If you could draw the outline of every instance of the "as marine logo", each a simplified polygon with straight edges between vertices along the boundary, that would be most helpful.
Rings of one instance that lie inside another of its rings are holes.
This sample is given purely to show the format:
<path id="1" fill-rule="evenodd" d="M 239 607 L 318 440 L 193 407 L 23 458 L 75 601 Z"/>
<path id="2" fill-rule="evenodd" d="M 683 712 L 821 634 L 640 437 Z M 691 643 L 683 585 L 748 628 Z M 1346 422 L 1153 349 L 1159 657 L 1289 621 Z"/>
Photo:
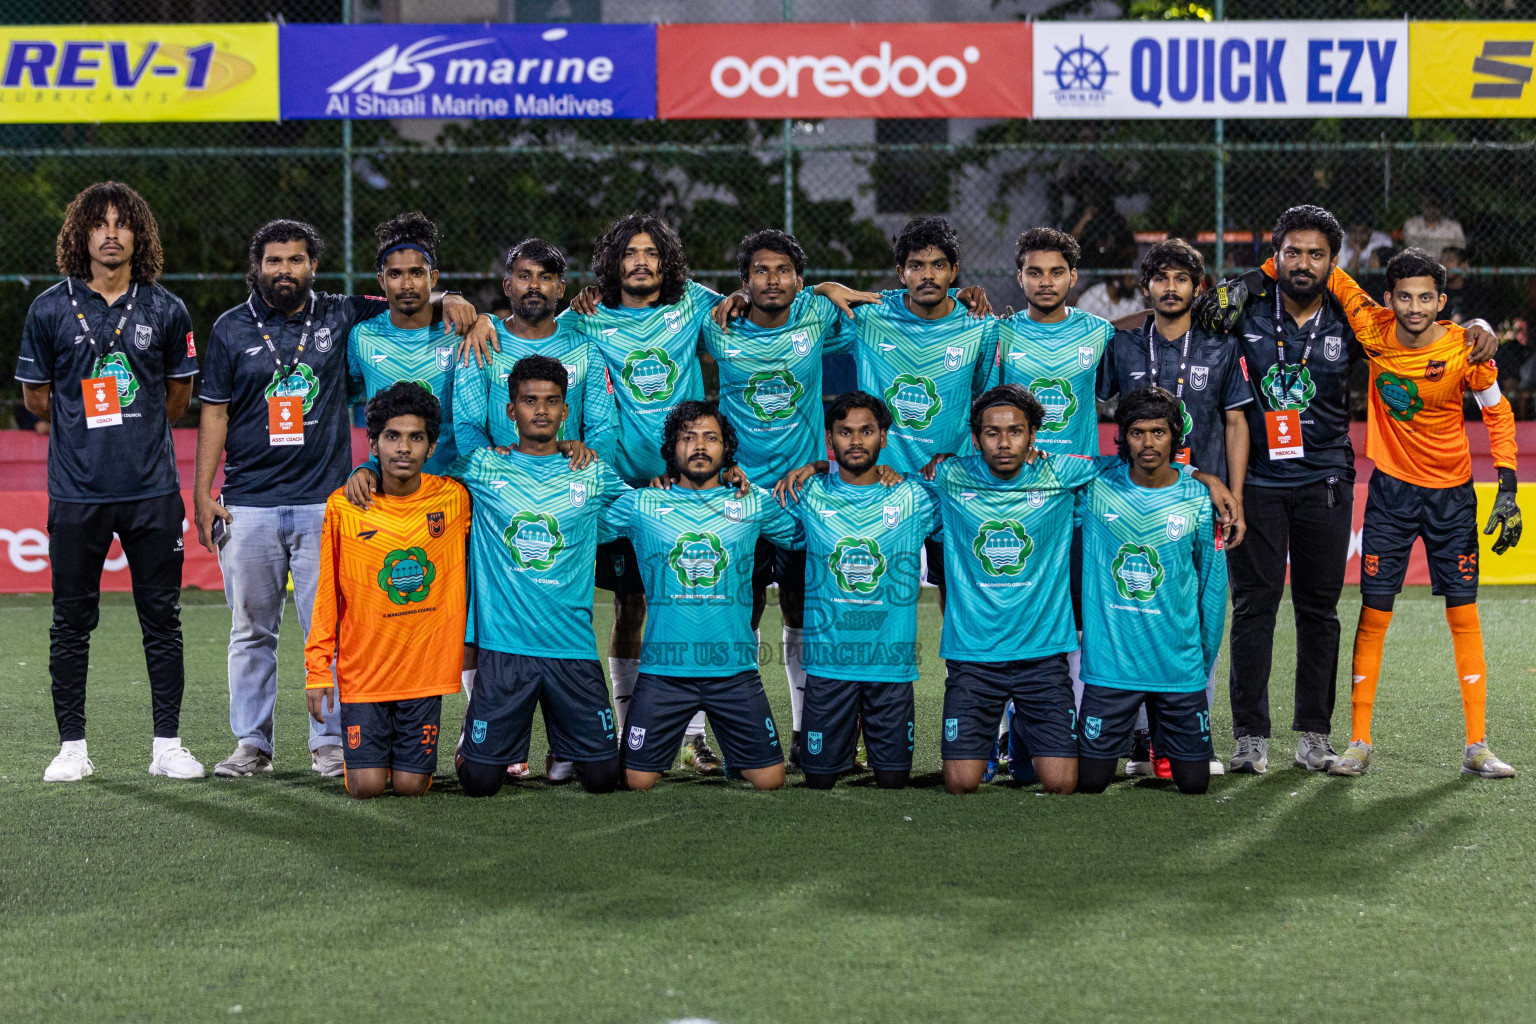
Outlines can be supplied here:
<path id="1" fill-rule="evenodd" d="M 1028 386 L 1042 404 L 1045 413 L 1041 431 L 1055 431 L 1064 429 L 1079 409 L 1079 401 L 1069 381 L 1064 378 L 1037 377 Z"/>
<path id="2" fill-rule="evenodd" d="M 720 582 L 729 563 L 729 556 L 718 536 L 708 532 L 684 532 L 678 536 L 668 556 L 668 563 L 680 583 L 684 586 L 694 588 L 711 588 Z"/>
<path id="3" fill-rule="evenodd" d="M 1424 399 L 1420 396 L 1417 381 L 1389 372 L 1383 372 L 1377 375 L 1373 383 L 1390 417 L 1401 422 L 1411 421 L 1424 407 Z"/>
<path id="4" fill-rule="evenodd" d="M 884 400 L 892 410 L 897 424 L 915 429 L 923 429 L 930 425 L 943 406 L 935 383 L 929 378 L 902 372 L 884 392 Z"/>
<path id="5" fill-rule="evenodd" d="M 125 353 L 114 352 L 97 359 L 91 376 L 97 378 L 110 376 L 114 378 L 117 388 L 120 408 L 125 409 L 135 400 L 139 385 Z"/>
<path id="6" fill-rule="evenodd" d="M 377 576 L 377 583 L 393 604 L 402 605 L 421 602 L 427 599 L 436 573 L 435 567 L 422 548 L 414 547 L 407 549 L 396 549 L 388 553 Z"/>
<path id="7" fill-rule="evenodd" d="M 805 396 L 805 388 L 788 369 L 776 369 L 753 373 L 749 378 L 743 392 L 745 402 L 759 420 L 770 421 L 789 418 L 795 414 L 799 401 Z"/>
<path id="8" fill-rule="evenodd" d="M 557 518 L 549 514 L 530 511 L 520 511 L 513 516 L 509 525 L 503 532 L 502 538 L 516 565 L 523 569 L 543 572 L 553 567 L 565 546 L 565 541 Z"/>
<path id="9" fill-rule="evenodd" d="M 1304 410 L 1308 407 L 1316 392 L 1309 368 L 1304 366 L 1286 370 L 1284 388 L 1281 379 L 1281 369 L 1278 364 L 1271 367 L 1261 380 L 1260 389 L 1272 410 Z"/>
<path id="10" fill-rule="evenodd" d="M 672 397 L 680 372 L 678 366 L 662 348 L 648 348 L 631 351 L 626 357 L 621 373 L 622 382 L 636 400 L 647 403 L 664 401 Z"/>
<path id="11" fill-rule="evenodd" d="M 877 589 L 887 569 L 887 560 L 881 551 L 877 542 L 873 538 L 843 537 L 837 542 L 827 560 L 840 589 L 849 593 L 870 593 Z"/>
<path id="12" fill-rule="evenodd" d="M 1115 578 L 1118 591 L 1122 598 L 1129 600 L 1150 601 L 1165 579 L 1165 572 L 1154 546 L 1126 543 L 1120 547 L 1111 566 L 1111 575 Z"/>
<path id="13" fill-rule="evenodd" d="M 319 389 L 319 383 L 311 368 L 307 364 L 299 363 L 287 377 L 282 377 L 280 370 L 274 370 L 271 381 L 264 390 L 265 397 L 302 397 L 302 412 L 307 415 L 312 408 Z"/>
<path id="14" fill-rule="evenodd" d="M 1027 534 L 1023 525 L 1016 520 L 987 520 L 981 524 L 972 545 L 973 551 L 987 574 L 992 576 L 1017 575 L 1024 570 L 1027 559 L 1032 555 L 1034 542 Z"/>

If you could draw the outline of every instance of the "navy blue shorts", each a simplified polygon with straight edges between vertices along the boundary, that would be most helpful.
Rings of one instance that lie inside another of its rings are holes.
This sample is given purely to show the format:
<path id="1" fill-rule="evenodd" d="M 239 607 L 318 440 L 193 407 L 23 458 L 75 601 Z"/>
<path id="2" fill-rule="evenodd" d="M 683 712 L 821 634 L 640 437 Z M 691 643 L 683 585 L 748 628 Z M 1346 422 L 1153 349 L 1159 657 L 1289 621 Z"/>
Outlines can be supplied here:
<path id="1" fill-rule="evenodd" d="M 1369 484 L 1362 531 L 1361 589 L 1363 594 L 1394 595 L 1401 591 L 1413 542 L 1422 536 L 1434 595 L 1476 598 L 1479 575 L 1479 551 L 1476 495 L 1472 482 L 1449 488 L 1429 488 L 1411 484 L 1384 473 L 1378 468 L 1373 471 Z"/>
<path id="2" fill-rule="evenodd" d="M 915 733 L 913 684 L 834 679 L 807 674 L 802 715 L 803 738 L 800 762 L 803 770 L 815 774 L 839 774 L 852 769 L 861 720 L 869 767 L 883 771 L 911 771 Z"/>
<path id="3" fill-rule="evenodd" d="M 778 584 L 782 587 L 803 593 L 805 588 L 806 566 L 806 555 L 804 551 L 794 551 L 781 548 L 769 541 L 759 538 L 754 553 L 753 585 L 754 593 L 762 592 L 771 584 Z"/>
<path id="4" fill-rule="evenodd" d="M 620 594 L 644 594 L 644 585 L 639 572 L 637 556 L 629 538 L 622 538 L 596 546 L 596 587 Z"/>
<path id="5" fill-rule="evenodd" d="M 623 755 L 628 769 L 645 772 L 666 772 L 677 758 L 688 724 L 698 710 L 705 710 L 728 769 L 759 769 L 782 763 L 783 757 L 775 722 L 758 672 L 754 670 L 730 676 L 691 678 L 639 673 L 627 716 Z"/>
<path id="6" fill-rule="evenodd" d="M 617 755 L 614 718 L 600 664 L 596 660 L 548 658 L 509 654 L 481 648 L 478 672 L 465 717 L 466 729 L 460 753 L 467 760 L 483 764 L 504 765 L 527 761 L 535 706 L 541 707 L 550 751 L 559 760 L 590 763 L 608 760 Z"/>
<path id="7" fill-rule="evenodd" d="M 387 768 L 407 773 L 432 775 L 437 766 L 437 749 L 442 697 L 434 696 L 400 701 L 364 702 L 341 702 L 340 719 L 344 735 L 343 752 L 345 766 L 350 769 Z"/>
<path id="8" fill-rule="evenodd" d="M 924 540 L 924 547 L 926 562 L 926 582 L 937 587 L 942 587 L 946 586 L 946 581 L 943 544 L 930 538 Z"/>
<path id="9" fill-rule="evenodd" d="M 1133 733 L 1139 707 L 1146 703 L 1152 734 L 1152 746 L 1157 755 L 1180 761 L 1207 761 L 1214 756 L 1210 730 L 1210 715 L 1204 690 L 1172 693 L 1129 690 L 1085 684 L 1081 707 L 1080 757 L 1087 759 L 1113 760 L 1131 756 Z"/>
<path id="10" fill-rule="evenodd" d="M 944 760 L 986 760 L 991 757 L 1004 707 L 1011 698 L 1015 706 L 1015 729 L 1022 729 L 1031 757 L 1078 757 L 1074 699 L 1066 654 L 1058 654 L 1042 658 L 993 663 L 948 660 L 941 755 Z"/>

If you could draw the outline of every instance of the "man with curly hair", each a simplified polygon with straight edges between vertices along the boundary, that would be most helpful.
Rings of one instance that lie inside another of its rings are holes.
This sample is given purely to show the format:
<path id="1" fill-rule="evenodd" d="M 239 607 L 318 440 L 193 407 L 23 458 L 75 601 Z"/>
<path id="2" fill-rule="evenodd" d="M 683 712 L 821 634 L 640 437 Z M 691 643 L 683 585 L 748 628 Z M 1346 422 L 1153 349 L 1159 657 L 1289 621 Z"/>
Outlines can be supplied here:
<path id="1" fill-rule="evenodd" d="M 56 247 L 57 267 L 66 279 L 43 292 L 30 306 L 23 329 L 16 372 L 28 411 L 51 424 L 48 449 L 49 539 L 53 600 L 49 669 L 62 750 L 44 772 L 45 781 L 77 781 L 94 773 L 85 740 L 85 700 L 91 636 L 97 623 L 101 574 L 114 533 L 120 537 L 133 579 L 133 593 L 143 636 L 153 712 L 152 774 L 181 779 L 203 777 L 204 769 L 178 740 L 184 669 L 179 600 L 184 556 L 182 525 L 185 516 L 170 427 L 186 410 L 197 365 L 191 320 L 181 300 L 156 282 L 164 265 L 156 221 L 146 201 L 128 185 L 108 181 L 89 186 L 68 205 Z"/>

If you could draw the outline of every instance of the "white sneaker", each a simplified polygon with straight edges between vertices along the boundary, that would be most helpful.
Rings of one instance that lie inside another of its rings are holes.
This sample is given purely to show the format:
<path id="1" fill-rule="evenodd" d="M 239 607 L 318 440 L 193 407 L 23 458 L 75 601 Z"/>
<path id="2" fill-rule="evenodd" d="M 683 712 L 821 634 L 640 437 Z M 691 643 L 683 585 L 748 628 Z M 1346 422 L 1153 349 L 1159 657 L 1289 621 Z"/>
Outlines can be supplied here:
<path id="1" fill-rule="evenodd" d="M 203 778 L 205 774 L 204 766 L 184 747 L 179 744 L 165 748 L 153 757 L 149 769 L 150 774 L 176 779 L 192 779 Z"/>
<path id="2" fill-rule="evenodd" d="M 64 782 L 79 781 L 94 773 L 94 765 L 83 750 L 63 749 L 52 761 L 45 771 L 44 782 Z"/>
<path id="3" fill-rule="evenodd" d="M 565 783 L 570 781 L 575 777 L 574 762 L 568 761 L 556 760 L 552 754 L 546 754 L 546 768 L 547 778 L 550 783 Z"/>

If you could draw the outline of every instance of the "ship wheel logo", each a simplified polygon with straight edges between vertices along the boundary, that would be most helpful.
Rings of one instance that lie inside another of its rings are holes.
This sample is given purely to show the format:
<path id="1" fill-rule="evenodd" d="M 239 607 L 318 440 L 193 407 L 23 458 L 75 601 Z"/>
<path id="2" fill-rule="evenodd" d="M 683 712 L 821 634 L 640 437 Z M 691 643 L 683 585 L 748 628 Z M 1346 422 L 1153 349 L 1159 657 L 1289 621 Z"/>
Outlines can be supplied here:
<path id="1" fill-rule="evenodd" d="M 1055 48 L 1059 56 L 1055 69 L 1044 72 L 1054 78 L 1059 93 L 1077 99 L 1102 99 L 1107 78 L 1119 73 L 1108 68 L 1105 58 L 1109 46 L 1096 50 L 1086 46 L 1085 37 L 1080 34 L 1078 46 L 1069 49 Z"/>

